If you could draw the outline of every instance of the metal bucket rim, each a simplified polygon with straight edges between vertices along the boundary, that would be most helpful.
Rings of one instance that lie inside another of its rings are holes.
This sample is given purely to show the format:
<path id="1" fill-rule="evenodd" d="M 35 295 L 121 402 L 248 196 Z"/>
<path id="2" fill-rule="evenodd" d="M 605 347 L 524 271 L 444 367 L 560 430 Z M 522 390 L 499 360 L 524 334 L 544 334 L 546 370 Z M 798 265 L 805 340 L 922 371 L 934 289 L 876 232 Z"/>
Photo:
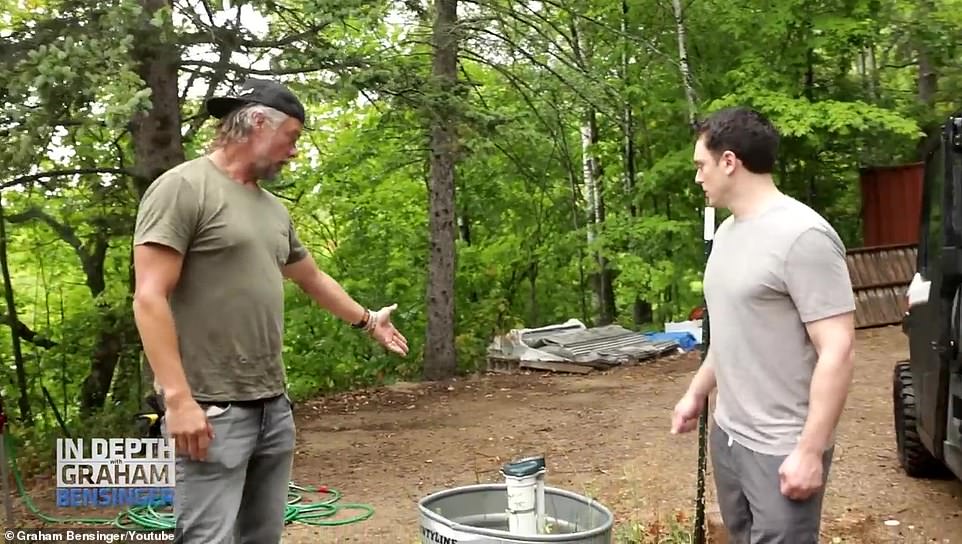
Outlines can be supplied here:
<path id="1" fill-rule="evenodd" d="M 514 539 L 525 538 L 517 542 L 564 542 L 573 537 L 591 537 L 600 535 L 611 530 L 614 523 L 614 516 L 608 508 L 594 499 L 563 489 L 546 485 L 544 489 L 546 494 L 550 493 L 563 496 L 585 504 L 600 511 L 605 518 L 604 522 L 601 526 L 588 530 L 569 534 L 547 535 L 517 535 L 498 530 L 488 529 L 464 525 L 445 518 L 433 512 L 426 507 L 426 503 L 460 493 L 474 491 L 507 491 L 507 484 L 474 484 L 438 491 L 424 497 L 417 502 L 421 514 L 430 519 L 453 530 L 484 536 L 506 539 Z"/>

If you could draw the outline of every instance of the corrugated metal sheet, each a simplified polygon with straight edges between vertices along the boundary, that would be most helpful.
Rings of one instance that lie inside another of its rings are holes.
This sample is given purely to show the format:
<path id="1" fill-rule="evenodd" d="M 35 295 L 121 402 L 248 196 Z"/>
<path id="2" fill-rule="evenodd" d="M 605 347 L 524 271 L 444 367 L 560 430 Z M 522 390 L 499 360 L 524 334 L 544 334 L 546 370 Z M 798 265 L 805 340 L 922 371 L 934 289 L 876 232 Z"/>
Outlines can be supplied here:
<path id="1" fill-rule="evenodd" d="M 918 243 L 924 173 L 924 162 L 892 166 L 864 168 L 860 171 L 862 199 L 863 246 L 872 247 L 900 244 L 913 244 Z"/>
<path id="2" fill-rule="evenodd" d="M 604 369 L 623 364 L 630 364 L 652 359 L 668 353 L 678 352 L 681 348 L 681 343 L 673 339 L 657 340 L 654 336 L 629 330 L 618 325 L 611 325 L 589 328 L 577 319 L 571 319 L 566 322 L 532 329 L 513 329 L 504 335 L 496 336 L 487 351 L 488 370 L 498 372 L 509 372 L 522 368 L 582 373 L 589 372 L 594 368 Z"/>
<path id="3" fill-rule="evenodd" d="M 906 290 L 916 270 L 917 247 L 914 243 L 888 246 L 859 248 L 850 250 L 846 256 L 856 302 L 856 329 L 899 324 L 907 308 L 905 298 Z"/>
<path id="4" fill-rule="evenodd" d="M 533 346 L 545 351 L 576 361 L 588 361 L 609 360 L 613 361 L 630 360 L 645 360 L 679 348 L 679 344 L 674 341 L 653 341 L 645 334 L 629 330 L 617 325 L 606 325 L 579 331 L 561 332 L 542 337 L 540 345 Z"/>

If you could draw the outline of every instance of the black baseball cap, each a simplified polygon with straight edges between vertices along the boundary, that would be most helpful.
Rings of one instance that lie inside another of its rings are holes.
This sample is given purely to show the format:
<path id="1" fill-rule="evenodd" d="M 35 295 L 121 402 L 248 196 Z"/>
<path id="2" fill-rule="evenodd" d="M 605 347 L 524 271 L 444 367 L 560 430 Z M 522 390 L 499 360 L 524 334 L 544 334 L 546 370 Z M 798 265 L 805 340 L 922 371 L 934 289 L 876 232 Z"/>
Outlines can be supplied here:
<path id="1" fill-rule="evenodd" d="M 208 100 L 205 105 L 207 112 L 212 116 L 219 119 L 247 104 L 256 103 L 271 107 L 299 120 L 303 126 L 305 122 L 305 110 L 299 99 L 284 85 L 271 80 L 250 78 L 245 81 L 240 90 L 231 96 L 214 97 Z"/>

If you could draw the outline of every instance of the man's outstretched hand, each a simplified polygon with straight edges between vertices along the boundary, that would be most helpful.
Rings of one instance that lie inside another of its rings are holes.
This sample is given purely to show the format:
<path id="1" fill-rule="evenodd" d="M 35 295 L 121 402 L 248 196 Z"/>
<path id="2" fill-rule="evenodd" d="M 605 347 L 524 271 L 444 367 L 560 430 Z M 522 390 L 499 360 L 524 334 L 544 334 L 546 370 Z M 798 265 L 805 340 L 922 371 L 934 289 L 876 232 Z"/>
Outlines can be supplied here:
<path id="1" fill-rule="evenodd" d="M 406 338 L 395 328 L 390 319 L 391 312 L 397 309 L 397 304 L 382 308 L 375 313 L 373 317 L 375 324 L 371 334 L 379 343 L 388 349 L 404 357 L 408 352 L 408 346 Z"/>

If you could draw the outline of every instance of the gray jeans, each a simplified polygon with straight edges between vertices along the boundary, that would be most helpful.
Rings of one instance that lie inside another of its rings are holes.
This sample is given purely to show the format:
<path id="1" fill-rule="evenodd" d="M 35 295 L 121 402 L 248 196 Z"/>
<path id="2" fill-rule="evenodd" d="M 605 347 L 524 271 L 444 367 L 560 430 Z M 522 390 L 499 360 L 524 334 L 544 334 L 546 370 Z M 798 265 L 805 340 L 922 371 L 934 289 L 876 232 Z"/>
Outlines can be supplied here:
<path id="1" fill-rule="evenodd" d="M 792 500 L 782 495 L 780 488 L 779 468 L 786 457 L 765 455 L 752 451 L 731 440 L 725 432 L 713 423 L 709 439 L 713 472 L 722 519 L 732 544 L 818 544 L 822 504 L 825 487 L 808 499 L 801 501 Z M 823 479 L 827 481 L 834 448 L 823 455 Z"/>
<path id="2" fill-rule="evenodd" d="M 295 430 L 291 402 L 284 395 L 256 404 L 228 404 L 222 413 L 207 416 L 215 434 L 205 461 L 193 461 L 184 456 L 177 456 L 175 475 L 174 512 L 176 520 L 175 542 L 187 544 L 275 544 L 279 542 L 283 531 L 295 440 Z M 167 437 L 166 424 L 162 430 Z M 200 404 L 206 410 L 209 405 Z"/>

